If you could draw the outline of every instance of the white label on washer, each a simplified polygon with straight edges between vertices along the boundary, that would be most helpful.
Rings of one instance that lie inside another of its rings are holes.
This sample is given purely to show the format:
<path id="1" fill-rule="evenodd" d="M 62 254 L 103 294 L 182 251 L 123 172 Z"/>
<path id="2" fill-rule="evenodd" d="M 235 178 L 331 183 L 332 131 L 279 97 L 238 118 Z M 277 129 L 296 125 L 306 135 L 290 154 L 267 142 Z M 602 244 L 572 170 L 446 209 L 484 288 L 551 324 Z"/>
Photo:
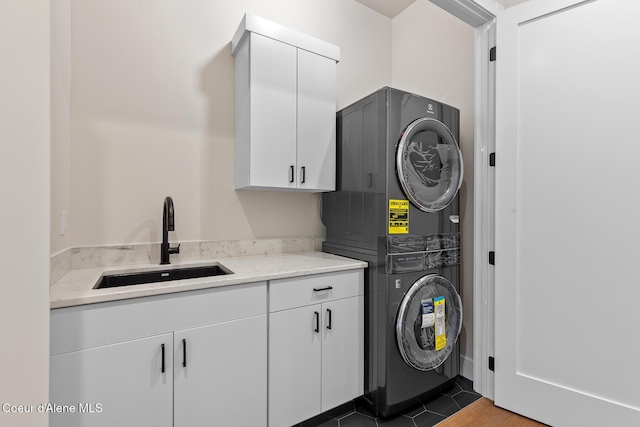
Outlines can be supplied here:
<path id="1" fill-rule="evenodd" d="M 438 297 L 434 298 L 435 313 L 436 319 L 435 329 L 436 351 L 443 349 L 446 345 L 445 320 L 445 299 L 443 295 Z"/>
<path id="2" fill-rule="evenodd" d="M 421 301 L 422 324 L 421 328 L 426 328 L 433 327 L 435 322 L 435 317 L 433 299 L 426 299 Z"/>

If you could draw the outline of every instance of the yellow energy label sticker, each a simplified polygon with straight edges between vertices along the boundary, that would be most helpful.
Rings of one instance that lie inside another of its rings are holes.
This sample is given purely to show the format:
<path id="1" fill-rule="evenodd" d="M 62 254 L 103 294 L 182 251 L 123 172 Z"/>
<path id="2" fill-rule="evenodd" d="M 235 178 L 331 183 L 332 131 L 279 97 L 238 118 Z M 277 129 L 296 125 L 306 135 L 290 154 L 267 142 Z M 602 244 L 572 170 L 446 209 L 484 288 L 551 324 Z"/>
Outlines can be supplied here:
<path id="1" fill-rule="evenodd" d="M 397 200 L 389 199 L 389 234 L 409 234 L 409 200 Z"/>
<path id="2" fill-rule="evenodd" d="M 435 347 L 436 351 L 443 349 L 446 345 L 445 318 L 445 300 L 444 296 L 440 296 L 433 299 L 434 308 L 435 312 Z"/>

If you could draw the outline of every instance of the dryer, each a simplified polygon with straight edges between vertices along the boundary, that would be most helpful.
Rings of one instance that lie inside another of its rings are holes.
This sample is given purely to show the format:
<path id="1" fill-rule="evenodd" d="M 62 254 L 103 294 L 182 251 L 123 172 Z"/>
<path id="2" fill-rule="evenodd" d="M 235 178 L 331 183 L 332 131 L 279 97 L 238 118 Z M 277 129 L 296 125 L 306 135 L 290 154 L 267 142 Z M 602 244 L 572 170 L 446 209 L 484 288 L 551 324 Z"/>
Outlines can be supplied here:
<path id="1" fill-rule="evenodd" d="M 327 228 L 327 242 L 368 250 L 377 251 L 377 237 L 383 235 L 429 235 L 446 232 L 458 233 L 458 211 L 457 194 L 463 179 L 463 162 L 457 141 L 459 137 L 459 109 L 413 94 L 385 87 L 337 113 L 337 168 L 336 191 L 322 194 L 322 219 Z M 393 204 L 398 200 L 405 204 Z"/>
<path id="2" fill-rule="evenodd" d="M 365 275 L 365 402 L 375 415 L 387 417 L 439 393 L 452 384 L 459 372 L 459 352 L 457 341 L 462 323 L 462 307 L 459 292 L 459 269 L 460 243 L 457 193 L 463 178 L 462 158 L 457 141 L 459 134 L 459 111 L 451 106 L 413 94 L 386 87 L 337 113 L 337 191 L 322 195 L 322 219 L 327 228 L 327 237 L 323 245 L 324 251 L 369 262 Z"/>

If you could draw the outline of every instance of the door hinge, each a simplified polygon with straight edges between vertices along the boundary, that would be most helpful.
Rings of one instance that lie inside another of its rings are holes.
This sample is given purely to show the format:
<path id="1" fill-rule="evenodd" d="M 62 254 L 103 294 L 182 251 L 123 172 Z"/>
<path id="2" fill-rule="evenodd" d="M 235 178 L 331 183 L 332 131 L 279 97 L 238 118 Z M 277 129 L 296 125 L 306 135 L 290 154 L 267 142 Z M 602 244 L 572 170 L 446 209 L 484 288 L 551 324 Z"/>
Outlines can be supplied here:
<path id="1" fill-rule="evenodd" d="M 495 46 L 490 49 L 490 53 L 489 58 L 491 62 L 495 61 L 496 59 L 496 48 Z"/>
<path id="2" fill-rule="evenodd" d="M 494 357 L 491 357 L 491 355 L 488 359 L 488 366 L 490 371 L 495 371 L 495 361 Z"/>
<path id="3" fill-rule="evenodd" d="M 489 158 L 489 164 L 491 167 L 495 167 L 495 153 L 490 153 Z"/>
<path id="4" fill-rule="evenodd" d="M 490 251 L 489 254 L 489 264 L 491 265 L 495 265 L 495 253 L 494 251 Z"/>

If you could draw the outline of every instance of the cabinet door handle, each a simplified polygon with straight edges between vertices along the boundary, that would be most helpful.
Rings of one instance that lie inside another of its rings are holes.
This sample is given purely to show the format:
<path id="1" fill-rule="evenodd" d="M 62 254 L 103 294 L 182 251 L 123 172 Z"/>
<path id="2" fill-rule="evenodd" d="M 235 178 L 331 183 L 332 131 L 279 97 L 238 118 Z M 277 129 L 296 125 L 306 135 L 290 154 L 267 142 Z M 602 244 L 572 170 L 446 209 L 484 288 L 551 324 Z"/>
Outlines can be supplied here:
<path id="1" fill-rule="evenodd" d="M 305 183 L 305 168 L 304 165 L 301 169 L 301 183 Z"/>
<path id="2" fill-rule="evenodd" d="M 314 331 L 317 333 L 319 333 L 319 312 L 315 311 L 314 313 L 315 321 L 315 327 Z"/>
<path id="3" fill-rule="evenodd" d="M 314 293 L 315 292 L 319 292 L 324 291 L 331 290 L 333 289 L 332 286 L 326 286 L 328 287 L 320 288 L 313 288 Z"/>
<path id="4" fill-rule="evenodd" d="M 327 309 L 328 319 L 327 329 L 332 329 L 332 313 L 330 309 Z"/>
<path id="5" fill-rule="evenodd" d="M 186 363 L 187 357 L 187 350 L 186 339 L 184 339 L 182 340 L 183 346 L 183 361 L 182 366 L 185 367 L 187 366 L 187 361 Z"/>
<path id="6" fill-rule="evenodd" d="M 289 179 L 290 183 L 293 183 L 294 181 L 294 165 L 292 165 L 290 166 L 289 175 Z"/>
<path id="7" fill-rule="evenodd" d="M 161 373 L 165 373 L 165 344 L 162 344 L 161 347 Z"/>

